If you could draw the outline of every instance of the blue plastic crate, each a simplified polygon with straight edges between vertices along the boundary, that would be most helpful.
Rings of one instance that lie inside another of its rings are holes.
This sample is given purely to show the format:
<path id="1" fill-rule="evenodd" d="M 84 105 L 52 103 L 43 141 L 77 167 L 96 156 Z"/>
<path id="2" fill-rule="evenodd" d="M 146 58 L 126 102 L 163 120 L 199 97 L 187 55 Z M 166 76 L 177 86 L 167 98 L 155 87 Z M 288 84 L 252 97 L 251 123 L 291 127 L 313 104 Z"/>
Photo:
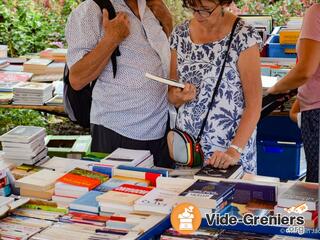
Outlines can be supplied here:
<path id="1" fill-rule="evenodd" d="M 266 141 L 261 140 L 257 142 L 257 157 L 258 175 L 270 176 L 274 177 L 278 177 L 282 180 L 295 180 L 299 178 L 305 174 L 306 170 L 305 157 L 304 155 L 303 144 L 294 142 L 290 143 L 288 142 Z"/>
<path id="2" fill-rule="evenodd" d="M 295 123 L 291 121 L 289 117 L 285 116 L 269 116 L 260 121 L 258 125 L 257 136 L 257 169 L 259 175 L 278 177 L 282 180 L 294 180 L 299 178 L 305 174 L 306 170 L 306 165 L 304 152 L 300 130 Z"/>
<path id="3" fill-rule="evenodd" d="M 272 35 L 268 40 L 268 45 L 267 52 L 268 57 L 283 58 L 296 58 L 297 56 L 297 54 L 293 53 L 286 53 L 286 49 L 295 49 L 296 47 L 296 45 L 291 45 L 285 44 L 281 45 L 279 42 L 279 35 Z"/>

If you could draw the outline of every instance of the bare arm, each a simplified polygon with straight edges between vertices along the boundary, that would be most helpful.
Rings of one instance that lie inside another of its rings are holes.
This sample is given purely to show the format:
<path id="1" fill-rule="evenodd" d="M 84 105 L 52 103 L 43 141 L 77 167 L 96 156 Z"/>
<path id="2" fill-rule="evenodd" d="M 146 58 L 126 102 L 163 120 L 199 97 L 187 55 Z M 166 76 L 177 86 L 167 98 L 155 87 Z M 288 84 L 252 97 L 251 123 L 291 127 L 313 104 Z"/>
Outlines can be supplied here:
<path id="1" fill-rule="evenodd" d="M 245 106 L 239 126 L 234 139 L 233 138 L 232 144 L 236 145 L 242 148 L 244 148 L 252 134 L 255 129 L 260 117 L 262 101 L 262 88 L 260 66 L 261 65 L 260 60 L 259 50 L 257 45 L 249 48 L 240 54 L 238 64 L 240 75 L 244 96 Z"/>
<path id="2" fill-rule="evenodd" d="M 163 30 L 169 38 L 170 33 L 172 32 L 173 26 L 173 22 L 171 14 L 169 10 L 163 1 L 164 0 L 147 0 L 147 4 L 150 9 L 151 9 L 153 13 L 159 21 L 163 28 Z"/>
<path id="3" fill-rule="evenodd" d="M 306 83 L 310 77 L 312 77 L 315 73 L 320 64 L 320 42 L 315 40 L 307 39 L 301 39 L 299 45 L 299 51 L 301 52 L 298 62 L 294 68 L 288 73 L 288 75 L 283 78 L 272 87 L 273 88 L 268 89 L 268 92 L 274 94 L 287 92 L 289 90 L 295 89 Z"/>
<path id="4" fill-rule="evenodd" d="M 239 58 L 238 65 L 244 95 L 245 107 L 237 130 L 234 138 L 231 144 L 235 145 L 241 148 L 245 147 L 254 130 L 255 129 L 260 116 L 262 100 L 262 88 L 260 68 L 260 61 L 259 50 L 257 44 L 247 49 L 241 53 Z M 215 151 L 210 159 L 208 159 L 208 163 L 216 167 L 222 168 L 226 168 L 237 163 L 240 158 L 240 154 L 233 148 L 229 147 L 226 152 Z"/>
<path id="5" fill-rule="evenodd" d="M 185 84 L 185 88 L 183 90 L 179 88 L 175 87 L 169 86 L 168 93 L 168 101 L 176 107 L 180 107 L 183 104 L 195 98 L 196 94 L 196 87 L 190 84 Z M 170 75 L 170 79 L 174 80 L 178 80 L 177 63 L 177 54 L 176 50 L 171 50 L 171 56 Z"/>
<path id="6" fill-rule="evenodd" d="M 109 20 L 108 13 L 105 9 L 103 12 L 103 25 L 106 34 L 93 50 L 72 66 L 70 70 L 70 82 L 72 87 L 76 90 L 80 90 L 89 83 L 97 78 L 101 73 L 109 61 L 113 52 L 116 48 L 129 34 L 129 22 L 126 15 L 124 13 L 120 13 L 113 20 Z"/>

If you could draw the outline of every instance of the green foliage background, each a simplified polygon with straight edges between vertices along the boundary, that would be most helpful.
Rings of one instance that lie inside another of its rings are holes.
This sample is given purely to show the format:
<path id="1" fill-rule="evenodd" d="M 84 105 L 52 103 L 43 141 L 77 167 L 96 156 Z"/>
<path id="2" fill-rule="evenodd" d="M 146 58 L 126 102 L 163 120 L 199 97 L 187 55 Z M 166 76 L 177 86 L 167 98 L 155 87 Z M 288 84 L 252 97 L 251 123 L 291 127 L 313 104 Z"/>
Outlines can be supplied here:
<path id="1" fill-rule="evenodd" d="M 0 44 L 4 44 L 8 45 L 9 51 L 9 56 L 14 57 L 32 53 L 38 52 L 48 47 L 57 46 L 62 48 L 65 44 L 65 40 L 64 29 L 67 18 L 70 13 L 82 0 L 0 0 Z M 239 0 L 229 8 L 237 14 L 265 14 L 272 15 L 275 21 L 275 25 L 284 24 L 287 19 L 291 16 L 302 16 L 305 8 L 309 6 L 314 2 L 319 2 L 319 0 L 315 1 L 305 0 L 261 0 L 257 1 L 249 0 Z M 0 135 L 15 126 L 20 125 L 35 125 L 49 127 L 53 117 L 29 110 L 8 110 L 0 109 Z M 165 0 L 174 17 L 175 23 L 179 23 L 188 17 L 187 12 L 182 6 L 182 0 Z"/>

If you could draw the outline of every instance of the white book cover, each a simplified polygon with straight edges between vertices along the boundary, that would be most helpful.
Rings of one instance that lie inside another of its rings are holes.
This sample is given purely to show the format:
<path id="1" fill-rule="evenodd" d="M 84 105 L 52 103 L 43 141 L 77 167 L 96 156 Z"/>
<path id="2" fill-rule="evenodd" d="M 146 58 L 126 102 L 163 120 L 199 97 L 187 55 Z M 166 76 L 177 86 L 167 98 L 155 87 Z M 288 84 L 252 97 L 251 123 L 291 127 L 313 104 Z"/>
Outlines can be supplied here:
<path id="1" fill-rule="evenodd" d="M 30 82 L 29 82 L 21 82 L 13 88 L 13 91 L 18 93 L 22 92 L 27 93 L 42 93 L 44 94 L 48 92 L 53 90 L 53 87 L 51 83 Z"/>
<path id="2" fill-rule="evenodd" d="M 53 61 L 49 59 L 39 58 L 33 58 L 35 59 L 31 59 L 24 63 L 25 66 L 30 67 L 30 65 L 46 66 L 50 64 Z"/>
<path id="3" fill-rule="evenodd" d="M 174 80 L 168 79 L 161 77 L 153 75 L 149 73 L 147 73 L 145 74 L 146 78 L 166 84 L 170 86 L 181 88 L 184 88 L 185 86 L 184 84 Z"/>
<path id="4" fill-rule="evenodd" d="M 45 128 L 41 127 L 29 126 L 18 126 L 6 133 L 1 136 L 0 137 L 0 141 L 14 142 L 23 143 L 29 143 L 38 138 L 44 138 L 46 134 L 46 132 Z"/>
<path id="5" fill-rule="evenodd" d="M 161 189 L 155 188 L 148 193 L 144 196 L 137 200 L 134 205 L 134 210 L 139 211 L 148 212 L 152 212 L 164 214 L 169 214 L 171 211 L 173 206 L 176 202 L 176 198 L 178 194 L 175 192 Z"/>
<path id="6" fill-rule="evenodd" d="M 36 188 L 40 190 L 40 191 L 47 190 L 53 188 L 55 183 L 58 179 L 64 175 L 64 173 L 61 173 L 45 169 L 44 169 L 20 179 L 16 181 L 16 187 L 31 188 Z"/>
<path id="7" fill-rule="evenodd" d="M 136 166 L 150 156 L 151 154 L 149 150 L 135 150 L 122 148 L 118 148 L 104 159 L 100 163 L 108 164 L 116 166 L 117 165 L 125 165 Z"/>

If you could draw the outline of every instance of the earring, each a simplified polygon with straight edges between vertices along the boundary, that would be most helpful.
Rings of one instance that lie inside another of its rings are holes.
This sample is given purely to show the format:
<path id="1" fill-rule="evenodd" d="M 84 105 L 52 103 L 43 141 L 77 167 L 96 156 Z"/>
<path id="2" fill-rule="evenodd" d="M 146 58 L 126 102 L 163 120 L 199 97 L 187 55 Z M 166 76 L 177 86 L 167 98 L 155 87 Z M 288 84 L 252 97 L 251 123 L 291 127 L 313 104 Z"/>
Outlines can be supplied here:
<path id="1" fill-rule="evenodd" d="M 224 12 L 225 14 L 224 8 L 225 7 L 221 7 L 221 16 L 224 17 Z"/>

